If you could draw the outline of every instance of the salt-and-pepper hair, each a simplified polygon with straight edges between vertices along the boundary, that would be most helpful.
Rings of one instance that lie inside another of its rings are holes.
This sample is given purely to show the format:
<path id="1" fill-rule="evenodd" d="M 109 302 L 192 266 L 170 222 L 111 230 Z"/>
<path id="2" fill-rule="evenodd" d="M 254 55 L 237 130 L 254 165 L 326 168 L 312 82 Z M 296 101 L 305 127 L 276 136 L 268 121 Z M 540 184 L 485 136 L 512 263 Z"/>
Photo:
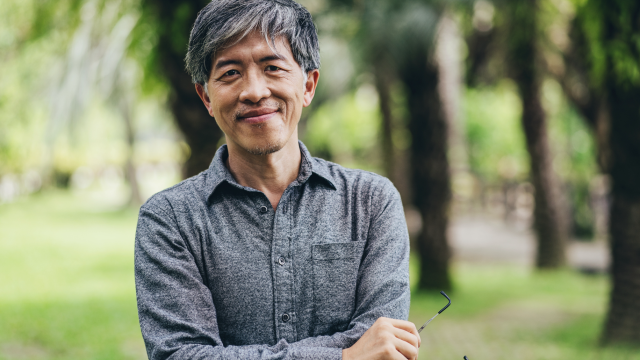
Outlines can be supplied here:
<path id="1" fill-rule="evenodd" d="M 210 75 L 213 59 L 217 52 L 238 42 L 253 31 L 259 31 L 267 40 L 271 47 L 277 38 L 283 37 L 288 40 L 295 60 L 305 73 L 320 67 L 319 48 L 316 29 L 309 12 L 301 5 L 291 0 L 213 0 L 199 12 L 190 35 L 188 51 L 185 61 L 187 70 L 191 76 L 194 83 L 205 85 L 208 81 Z"/>

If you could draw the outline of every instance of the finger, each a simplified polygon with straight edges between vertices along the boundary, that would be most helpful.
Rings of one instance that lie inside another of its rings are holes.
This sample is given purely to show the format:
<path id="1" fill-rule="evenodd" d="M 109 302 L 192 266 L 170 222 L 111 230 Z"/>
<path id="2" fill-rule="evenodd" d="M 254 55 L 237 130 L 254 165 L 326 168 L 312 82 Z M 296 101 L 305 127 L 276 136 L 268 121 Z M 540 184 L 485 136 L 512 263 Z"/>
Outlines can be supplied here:
<path id="1" fill-rule="evenodd" d="M 410 328 L 409 329 L 405 329 L 417 337 L 418 341 L 418 347 L 422 346 L 421 345 L 421 338 L 420 333 L 419 333 L 415 324 L 411 322 L 407 322 L 408 324 L 406 325 Z"/>
<path id="2" fill-rule="evenodd" d="M 399 326 L 394 326 L 394 328 L 398 331 L 403 331 L 404 333 L 412 335 L 415 339 L 416 341 L 415 345 L 420 348 L 421 342 L 420 334 L 418 333 L 416 328 L 414 324 L 407 321 L 402 321 L 402 323 L 395 323 Z M 396 332 L 393 333 L 396 334 Z"/>
<path id="3" fill-rule="evenodd" d="M 418 348 L 412 344 L 408 342 L 402 340 L 402 339 L 397 338 L 393 340 L 394 347 L 395 346 L 397 351 L 406 359 L 413 359 L 417 358 L 418 352 Z"/>
<path id="4" fill-rule="evenodd" d="M 416 333 L 418 335 L 416 325 L 411 322 L 402 320 L 392 319 L 388 319 L 391 324 L 395 327 L 403 329 L 409 332 Z"/>
<path id="5" fill-rule="evenodd" d="M 416 335 L 402 329 L 394 328 L 391 330 L 394 336 L 399 339 L 408 343 L 416 348 L 416 349 L 419 348 L 419 339 Z"/>

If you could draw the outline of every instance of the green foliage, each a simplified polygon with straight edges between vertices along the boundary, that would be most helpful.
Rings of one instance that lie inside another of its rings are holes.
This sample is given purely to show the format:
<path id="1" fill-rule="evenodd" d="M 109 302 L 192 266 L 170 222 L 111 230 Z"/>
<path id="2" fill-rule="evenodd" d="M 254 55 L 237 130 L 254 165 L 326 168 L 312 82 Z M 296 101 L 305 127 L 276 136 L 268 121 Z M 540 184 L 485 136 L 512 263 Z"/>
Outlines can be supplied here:
<path id="1" fill-rule="evenodd" d="M 31 0 L 31 9 L 35 12 L 34 16 L 34 20 L 30 27 L 30 33 L 26 39 L 32 40 L 49 37 L 52 31 L 59 29 L 66 32 L 69 37 L 79 22 L 79 15 L 81 15 L 81 9 L 83 4 L 87 2 L 86 0 L 60 0 L 56 1 L 40 0 Z"/>
<path id="2" fill-rule="evenodd" d="M 572 182 L 586 181 L 597 174 L 597 169 L 595 161 L 595 145 L 592 133 L 575 109 L 568 104 L 560 85 L 554 81 L 545 82 L 542 90 L 543 104 L 548 115 L 550 144 L 554 159 L 554 168 L 565 181 Z"/>
<path id="3" fill-rule="evenodd" d="M 374 89 L 369 85 L 365 85 L 355 92 L 331 102 L 327 102 L 314 112 L 308 121 L 303 138 L 311 153 L 340 163 L 344 166 L 361 168 L 377 172 L 381 168 L 379 143 L 378 139 L 380 119 L 377 104 L 377 96 Z"/>
<path id="4" fill-rule="evenodd" d="M 67 97 L 74 96 L 61 79 L 79 65 L 68 60 L 73 49 L 80 24 L 89 24 L 93 29 L 89 37 L 90 46 L 103 46 L 112 40 L 115 26 L 127 15 L 131 18 L 136 18 L 141 6 L 137 0 L 110 2 L 102 0 L 90 1 L 22 1 L 10 0 L 0 8 L 0 112 L 0 177 L 7 173 L 21 173 L 31 169 L 53 168 L 54 174 L 70 174 L 79 166 L 88 165 L 97 168 L 107 165 L 123 164 L 127 151 L 122 120 L 105 99 L 97 99 L 97 90 L 88 85 L 92 79 L 78 80 L 91 89 L 80 91 L 80 97 L 86 95 L 87 111 L 68 112 L 54 121 L 53 108 Z M 169 120 L 166 113 L 161 112 L 159 104 L 166 101 L 167 88 L 162 77 L 151 71 L 145 76 L 137 76 L 157 56 L 155 22 L 142 18 L 133 32 L 127 55 L 122 60 L 127 66 L 120 67 L 116 75 L 134 83 L 133 88 L 136 97 L 134 115 L 137 129 L 141 135 L 150 140 L 159 134 L 167 139 L 175 136 L 176 129 L 168 125 Z M 148 156 L 136 151 L 136 158 L 157 161 L 158 156 Z M 165 160 L 175 161 L 179 152 L 168 155 L 162 151 Z M 81 61 L 95 62 L 91 55 L 81 54 Z M 139 148 L 149 148 L 148 144 L 141 142 Z M 81 105 L 75 104 L 69 108 L 80 109 Z M 144 80 L 139 87 L 140 77 Z"/>
<path id="5" fill-rule="evenodd" d="M 554 156 L 553 163 L 554 170 L 560 176 L 566 191 L 566 199 L 570 209 L 573 235 L 578 238 L 585 239 L 593 239 L 595 217 L 593 208 L 591 204 L 591 196 L 590 192 L 591 182 L 598 173 L 598 168 L 595 160 L 596 152 L 593 134 L 579 114 L 567 103 L 560 85 L 550 80 L 543 85 L 543 103 L 549 118 L 549 133 L 551 152 Z"/>
<path id="6" fill-rule="evenodd" d="M 640 34 L 637 17 L 639 5 L 635 0 L 616 0 L 612 1 L 598 0 L 589 0 L 580 5 L 576 17 L 579 26 L 586 36 L 588 42 L 589 54 L 590 75 L 592 86 L 600 89 L 609 71 L 610 71 L 616 84 L 624 86 L 640 85 Z"/>
<path id="7" fill-rule="evenodd" d="M 208 2 L 207 0 L 193 0 L 177 2 L 162 0 L 130 0 L 137 3 L 141 12 L 141 18 L 133 34 L 134 39 L 129 50 L 143 67 L 143 91 L 147 94 L 165 96 L 170 90 L 167 76 L 174 77 L 179 75 L 168 73 L 177 69 L 173 68 L 167 69 L 163 64 L 170 64 L 182 66 L 183 60 L 187 50 L 190 31 L 197 14 Z M 137 47 L 142 44 L 142 48 Z"/>
<path id="8" fill-rule="evenodd" d="M 595 216 L 591 206 L 590 189 L 589 183 L 583 182 L 578 182 L 571 184 L 570 191 L 568 194 L 569 202 L 572 207 L 572 228 L 574 236 L 580 239 L 592 239 L 595 234 Z"/>
<path id="9" fill-rule="evenodd" d="M 158 65 L 160 55 L 157 50 L 158 35 L 158 24 L 146 9 L 142 9 L 140 18 L 132 34 L 131 42 L 127 51 L 128 55 L 137 61 L 141 68 L 143 73 L 141 88 L 142 93 L 146 95 L 163 97 L 167 94 L 169 90 L 164 78 L 157 73 L 161 69 Z"/>
<path id="10" fill-rule="evenodd" d="M 173 20 L 169 27 L 171 43 L 174 52 L 178 53 L 185 52 L 186 54 L 186 46 L 188 43 L 190 31 L 185 31 L 190 29 L 193 25 L 193 14 L 198 12 L 201 8 L 200 7 L 196 8 L 191 4 L 185 2 L 179 5 L 172 17 Z M 207 4 L 203 4 L 203 7 Z"/>
<path id="11" fill-rule="evenodd" d="M 496 88 L 467 89 L 464 98 L 464 106 L 465 130 L 469 148 L 469 164 L 472 171 L 486 181 L 491 182 L 512 179 L 525 179 L 528 173 L 528 157 L 520 124 L 521 104 L 514 86 L 509 82 L 502 82 Z"/>
<path id="12" fill-rule="evenodd" d="M 37 19 L 38 10 L 35 1 L 10 1 L 4 2 L 0 9 L 0 175 L 9 172 L 19 172 L 29 168 L 37 167 L 40 163 L 43 150 L 42 144 L 47 116 L 47 81 L 56 70 L 56 64 L 51 55 L 61 54 L 60 47 L 66 43 L 66 35 L 64 30 L 53 31 L 46 36 L 33 37 L 34 33 L 33 27 Z"/>
<path id="13" fill-rule="evenodd" d="M 506 180 L 526 181 L 528 174 L 528 156 L 522 131 L 520 116 L 521 109 L 520 100 L 511 82 L 502 82 L 495 88 L 486 87 L 467 90 L 464 99 L 465 128 L 469 151 L 469 164 L 472 171 L 488 184 L 496 184 Z M 594 230 L 594 213 L 591 204 L 590 191 L 591 181 L 598 173 L 595 157 L 595 146 L 592 133 L 580 116 L 568 103 L 559 84 L 548 79 L 544 84 L 542 91 L 543 104 L 548 116 L 549 143 L 553 157 L 553 169 L 560 177 L 566 189 L 566 195 L 572 215 L 574 235 L 580 238 L 592 238 Z"/>

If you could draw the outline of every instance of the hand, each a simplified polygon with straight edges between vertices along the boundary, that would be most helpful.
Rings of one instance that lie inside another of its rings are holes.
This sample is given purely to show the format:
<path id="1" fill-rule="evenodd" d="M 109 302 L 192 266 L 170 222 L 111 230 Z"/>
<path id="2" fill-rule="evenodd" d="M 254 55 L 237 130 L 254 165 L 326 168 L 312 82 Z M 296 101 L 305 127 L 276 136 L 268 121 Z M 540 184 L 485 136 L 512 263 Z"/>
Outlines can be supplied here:
<path id="1" fill-rule="evenodd" d="M 382 317 L 375 322 L 352 347 L 343 350 L 343 360 L 349 360 L 368 359 L 375 360 L 394 359 L 403 360 L 407 359 L 414 360 L 418 358 L 418 349 L 421 343 L 420 337 L 414 324 L 407 321 L 391 319 Z"/>

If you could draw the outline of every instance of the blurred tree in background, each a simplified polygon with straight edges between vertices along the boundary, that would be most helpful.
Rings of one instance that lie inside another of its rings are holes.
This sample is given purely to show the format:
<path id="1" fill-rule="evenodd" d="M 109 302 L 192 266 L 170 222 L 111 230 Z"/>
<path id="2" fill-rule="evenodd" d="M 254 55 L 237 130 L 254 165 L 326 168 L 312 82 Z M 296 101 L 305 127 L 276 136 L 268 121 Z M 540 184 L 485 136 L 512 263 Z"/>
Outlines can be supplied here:
<path id="1" fill-rule="evenodd" d="M 132 60 L 127 58 L 127 50 L 131 44 L 132 34 L 140 15 L 130 7 L 117 3 L 102 3 L 94 1 L 85 3 L 80 9 L 80 22 L 71 39 L 66 57 L 62 64 L 62 71 L 54 81 L 56 87 L 60 90 L 53 93 L 51 102 L 50 135 L 53 139 L 63 128 L 67 127 L 76 132 L 81 118 L 86 116 L 92 102 L 98 99 L 117 112 L 123 123 L 125 145 L 123 153 L 125 159 L 124 174 L 130 186 L 129 204 L 141 204 L 142 200 L 133 158 L 134 152 L 135 133 L 133 121 L 133 112 L 138 95 L 137 84 L 140 80 L 140 72 L 138 66 Z"/>
<path id="2" fill-rule="evenodd" d="M 177 125 L 182 133 L 189 148 L 188 156 L 183 169 L 184 178 L 191 177 L 208 168 L 223 135 L 215 121 L 208 113 L 194 89 L 190 76 L 186 73 L 184 62 L 191 29 L 198 13 L 209 1 L 203 0 L 176 1 L 166 0 L 142 0 L 142 9 L 149 26 L 145 31 L 153 31 L 156 37 L 155 48 L 149 60 L 147 71 L 147 76 L 161 78 L 168 82 L 170 89 L 168 105 L 172 112 Z"/>
<path id="3" fill-rule="evenodd" d="M 342 1 L 335 0 L 333 5 L 350 12 L 360 26 L 353 40 L 360 57 L 373 75 L 378 96 L 381 116 L 381 149 L 386 174 L 398 183 L 401 176 L 410 176 L 412 202 L 421 214 L 422 229 L 417 239 L 417 243 L 421 266 L 419 285 L 420 289 L 451 289 L 451 282 L 449 272 L 450 251 L 447 236 L 451 197 L 450 178 L 450 169 L 448 157 L 449 122 L 442 104 L 443 98 L 439 89 L 441 70 L 435 56 L 436 30 L 439 20 L 444 12 L 446 3 L 423 1 L 387 1 L 383 0 L 362 2 Z M 393 83 L 401 84 L 406 94 L 407 128 L 411 136 L 409 173 L 397 174 L 394 167 L 396 159 L 393 138 L 394 118 L 393 120 L 391 95 Z"/>
<path id="4" fill-rule="evenodd" d="M 450 289 L 451 285 L 449 270 L 450 252 L 447 233 L 449 222 L 451 200 L 450 169 L 448 156 L 449 134 L 449 122 L 445 115 L 441 94 L 438 87 L 441 73 L 437 62 L 434 58 L 435 26 L 444 9 L 410 1 L 400 10 L 397 21 L 402 26 L 399 35 L 406 41 L 397 41 L 401 46 L 397 53 L 399 58 L 397 62 L 399 77 L 406 88 L 409 117 L 408 128 L 412 136 L 410 160 L 413 200 L 422 217 L 422 229 L 417 241 L 421 262 L 419 285 L 423 289 Z"/>
<path id="5" fill-rule="evenodd" d="M 494 82 L 500 78 L 511 78 L 515 82 L 522 105 L 521 120 L 530 167 L 529 176 L 533 185 L 534 203 L 534 227 L 537 239 L 536 266 L 540 268 L 557 268 L 563 266 L 566 260 L 565 250 L 568 232 L 567 216 L 560 183 L 553 165 L 554 155 L 549 143 L 547 110 L 543 103 L 543 85 L 547 73 L 544 63 L 544 42 L 547 35 L 543 30 L 544 13 L 542 9 L 544 2 L 540 0 L 524 0 L 522 1 L 497 1 L 500 11 L 495 11 L 493 6 L 485 2 L 477 2 L 476 13 L 482 14 L 475 18 L 476 28 L 468 40 L 470 49 L 468 81 L 471 85 L 476 85 L 480 82 Z M 502 69 L 487 69 L 485 63 L 496 60 L 505 65 Z M 498 26 L 494 28 L 492 19 L 495 15 L 499 20 Z"/>
<path id="6" fill-rule="evenodd" d="M 507 56 L 508 72 L 517 84 L 522 104 L 522 126 L 524 131 L 530 162 L 530 177 L 533 184 L 535 202 L 534 207 L 534 227 L 536 231 L 537 241 L 536 265 L 540 268 L 557 268 L 565 265 L 565 250 L 566 236 L 563 206 L 559 185 L 552 167 L 552 156 L 548 142 L 547 115 L 541 100 L 543 73 L 540 68 L 539 49 L 538 43 L 541 36 L 540 25 L 540 0 L 524 0 L 505 3 L 504 23 L 510 35 L 507 41 Z"/>
<path id="7" fill-rule="evenodd" d="M 578 9 L 572 34 L 576 46 L 567 52 L 569 71 L 566 90 L 593 129 L 598 139 L 600 164 L 603 170 L 610 174 L 612 182 L 610 220 L 610 235 L 612 262 L 611 270 L 612 286 L 608 315 L 602 339 L 606 343 L 617 342 L 640 343 L 640 305 L 637 300 L 640 295 L 640 101 L 640 11 L 640 2 L 624 0 L 609 2 L 597 0 L 589 0 Z"/>

